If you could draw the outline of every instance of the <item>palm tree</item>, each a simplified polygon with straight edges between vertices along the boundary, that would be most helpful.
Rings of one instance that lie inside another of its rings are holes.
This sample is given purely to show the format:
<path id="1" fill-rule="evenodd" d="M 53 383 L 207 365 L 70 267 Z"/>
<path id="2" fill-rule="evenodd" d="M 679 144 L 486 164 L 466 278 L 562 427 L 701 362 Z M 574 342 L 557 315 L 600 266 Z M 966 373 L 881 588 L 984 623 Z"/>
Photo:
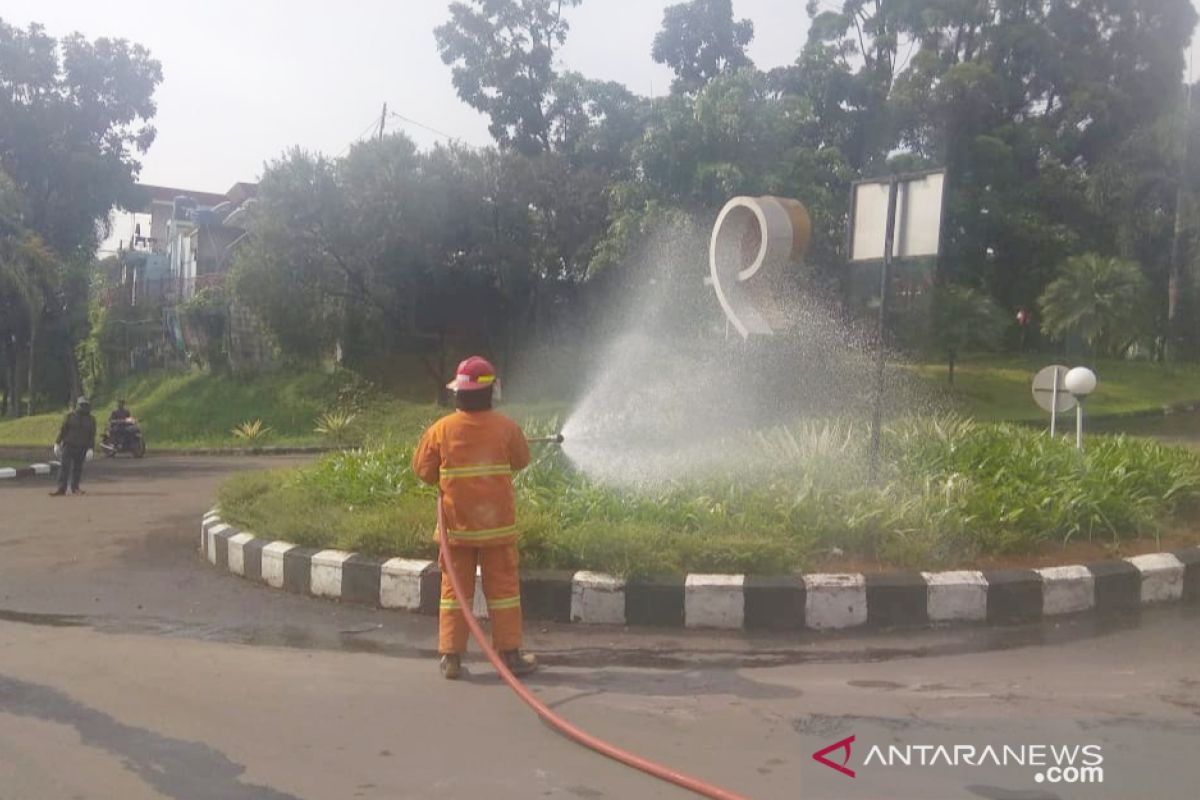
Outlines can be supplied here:
<path id="1" fill-rule="evenodd" d="M 1072 334 L 1080 336 L 1095 353 L 1119 356 L 1125 353 L 1145 330 L 1148 284 L 1139 266 L 1131 261 L 1094 254 L 1087 254 L 1068 258 L 1057 279 L 1049 284 L 1040 298 L 1043 331 L 1051 337 L 1059 339 Z"/>

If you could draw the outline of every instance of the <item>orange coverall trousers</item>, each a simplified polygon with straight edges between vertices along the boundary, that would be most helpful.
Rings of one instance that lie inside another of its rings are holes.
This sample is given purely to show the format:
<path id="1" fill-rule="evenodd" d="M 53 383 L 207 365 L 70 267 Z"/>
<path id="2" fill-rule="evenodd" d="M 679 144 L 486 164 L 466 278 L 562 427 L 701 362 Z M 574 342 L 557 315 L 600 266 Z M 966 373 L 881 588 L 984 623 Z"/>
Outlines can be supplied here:
<path id="1" fill-rule="evenodd" d="M 481 572 L 483 593 L 486 597 L 494 647 L 500 651 L 520 649 L 522 645 L 522 615 L 520 603 L 519 560 L 517 545 L 513 542 L 505 545 L 482 547 L 451 545 L 455 571 L 460 584 L 469 596 L 460 599 L 455 597 L 444 559 L 439 554 L 439 562 L 442 572 L 439 617 L 439 642 L 438 649 L 440 654 L 462 654 L 466 649 L 469 633 L 460 603 L 473 604 L 474 598 L 477 564 Z"/>

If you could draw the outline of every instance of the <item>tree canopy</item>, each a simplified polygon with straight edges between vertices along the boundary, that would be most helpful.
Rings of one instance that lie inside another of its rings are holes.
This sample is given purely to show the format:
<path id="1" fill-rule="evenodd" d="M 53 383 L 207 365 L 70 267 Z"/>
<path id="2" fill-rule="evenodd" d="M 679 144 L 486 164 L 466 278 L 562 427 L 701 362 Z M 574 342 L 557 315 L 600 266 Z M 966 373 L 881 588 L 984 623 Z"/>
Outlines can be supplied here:
<path id="1" fill-rule="evenodd" d="M 452 66 L 453 83 L 460 99 L 490 117 L 490 132 L 500 145 L 528 155 L 547 150 L 550 144 L 551 123 L 547 106 L 552 101 L 555 78 L 554 58 L 556 50 L 565 40 L 569 28 L 562 9 L 579 5 L 582 0 L 472 0 L 450 3 L 450 20 L 434 31 L 442 61 Z"/>
<path id="2" fill-rule="evenodd" d="M 731 0 L 691 0 L 665 8 L 662 27 L 654 38 L 651 55 L 655 61 L 667 65 L 675 74 L 673 91 L 687 93 L 698 91 L 719 75 L 728 74 L 753 65 L 745 51 L 754 36 L 754 24 L 748 19 L 734 20 Z"/>
<path id="3" fill-rule="evenodd" d="M 947 168 L 942 252 L 913 292 L 926 294 L 936 343 L 952 362 L 961 349 L 997 346 L 1017 309 L 1039 308 L 1047 342 L 1080 336 L 1102 351 L 1124 352 L 1133 342 L 1184 357 L 1200 354 L 1197 193 L 1200 189 L 1200 118 L 1189 110 L 1184 53 L 1198 19 L 1190 0 L 857 0 L 807 4 L 811 24 L 793 63 L 764 73 L 748 57 L 755 26 L 735 16 L 730 0 L 690 0 L 667 7 L 650 55 L 676 75 L 669 96 L 648 99 L 621 85 L 564 69 L 559 59 L 578 0 L 458 0 L 432 36 L 460 99 L 487 116 L 494 147 L 444 145 L 421 151 L 403 135 L 362 143 L 338 159 L 291 149 L 265 168 L 252 230 L 239 249 L 232 298 L 256 311 L 287 355 L 313 360 L 338 351 L 351 363 L 365 364 L 382 353 L 427 350 L 448 336 L 473 337 L 497 351 L 580 333 L 607 292 L 639 292 L 663 260 L 687 292 L 703 290 L 705 234 L 719 208 L 734 194 L 775 194 L 803 200 L 812 216 L 813 238 L 802 277 L 811 290 L 843 297 L 852 316 L 862 275 L 843 253 L 851 182 L 926 167 Z M 144 49 L 119 40 L 51 39 L 37 25 L 21 31 L 0 23 L 0 166 L 12 178 L 0 216 L 10 220 L 3 294 L 11 347 L 30 352 L 32 338 L 77 341 L 87 280 L 76 256 L 91 251 L 107 210 L 130 199 L 140 154 L 150 145 L 159 66 Z M 42 281 L 41 334 L 25 323 L 26 296 L 14 248 L 32 235 L 56 261 L 53 280 Z"/>
<path id="4" fill-rule="evenodd" d="M 99 38 L 93 42 L 76 33 L 57 41 L 36 24 L 23 31 L 0 21 L 0 162 L 25 198 L 28 224 L 62 257 L 82 252 L 89 256 L 98 244 L 99 233 L 113 207 L 130 203 L 136 198 L 134 185 L 140 168 L 139 155 L 146 152 L 156 135 L 151 121 L 157 109 L 152 95 L 162 78 L 161 66 L 144 47 L 118 39 Z"/>
<path id="5" fill-rule="evenodd" d="M 936 265 L 933 330 L 951 360 L 960 349 L 994 346 L 1016 309 L 1034 307 L 1050 285 L 1077 272 L 1074 262 L 1086 254 L 1134 265 L 1148 288 L 1135 316 L 1124 320 L 1123 336 L 1163 338 L 1170 308 L 1197 308 L 1195 281 L 1180 289 L 1196 258 L 1194 212 L 1200 124 L 1184 113 L 1183 53 L 1197 18 L 1188 0 L 1067 2 L 1063 0 L 851 0 L 836 7 L 810 2 L 811 27 L 793 64 L 764 73 L 746 55 L 755 27 L 734 15 L 730 0 L 692 0 L 667 7 L 650 55 L 676 73 L 670 96 L 650 100 L 623 87 L 559 69 L 554 56 L 566 40 L 572 0 L 474 0 L 454 3 L 434 37 L 461 99 L 488 115 L 497 150 L 441 148 L 419 155 L 400 142 L 357 149 L 341 162 L 312 162 L 337 189 L 350 232 L 336 259 L 315 245 L 286 260 L 292 270 L 317 262 L 334 283 L 311 311 L 350 291 L 357 312 L 415 332 L 404 303 L 427 308 L 432 286 L 475 274 L 496 293 L 500 319 L 487 326 L 528 335 L 546 321 L 545 311 L 590 283 L 630 286 L 643 278 L 638 256 L 665 230 L 703 232 L 722 203 L 737 193 L 795 196 L 808 206 L 815 226 L 806 279 L 824 291 L 848 286 L 844 236 L 852 180 L 937 165 L 949 171 L 942 250 Z M 455 201 L 436 215 L 397 209 L 411 186 Z M 703 242 L 673 251 L 703 272 Z M 1081 280 L 1057 282 L 1058 309 L 1065 291 L 1086 291 Z M 370 173 L 407 176 L 386 191 Z M 372 265 L 361 277 L 338 258 Z M 1045 323 L 1051 339 L 1061 335 L 1052 310 Z M 284 241 L 284 225 L 275 254 L 308 240 Z M 278 174 L 268 170 L 267 198 Z M 301 206 L 325 195 L 311 190 Z M 299 327 L 310 337 L 320 326 Z"/>
<path id="6" fill-rule="evenodd" d="M 101 38 L 91 41 L 77 33 L 55 40 L 39 24 L 19 29 L 0 20 L 0 168 L 7 176 L 5 193 L 18 198 L 21 233 L 9 233 L 9 281 L 12 286 L 13 264 L 19 261 L 38 290 L 24 305 L 27 325 L 14 323 L 16 316 L 8 312 L 0 322 L 0 334 L 10 328 L 3 352 L 5 387 L 10 399 L 19 395 L 17 360 L 21 359 L 31 408 L 38 392 L 78 395 L 81 391 L 75 347 L 86 334 L 91 264 L 113 208 L 134 205 L 141 156 L 154 141 L 155 90 L 162 78 L 161 67 L 142 46 L 119 39 Z M 36 370 L 39 352 L 62 370 L 52 373 Z M 12 253 L 25 254 L 14 262 Z"/>

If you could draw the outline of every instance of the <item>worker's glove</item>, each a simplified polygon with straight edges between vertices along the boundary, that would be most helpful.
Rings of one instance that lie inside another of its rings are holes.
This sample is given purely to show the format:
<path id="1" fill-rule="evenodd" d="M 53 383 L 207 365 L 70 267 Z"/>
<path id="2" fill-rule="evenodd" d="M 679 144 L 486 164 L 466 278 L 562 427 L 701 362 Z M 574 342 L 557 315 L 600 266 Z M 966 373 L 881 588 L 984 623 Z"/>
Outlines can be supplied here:
<path id="1" fill-rule="evenodd" d="M 61 443 L 57 443 L 53 445 L 52 449 L 55 459 L 61 459 L 62 453 L 62 447 Z"/>
<path id="2" fill-rule="evenodd" d="M 92 449 L 87 449 L 85 456 L 85 461 L 88 461 L 92 460 L 94 454 Z"/>

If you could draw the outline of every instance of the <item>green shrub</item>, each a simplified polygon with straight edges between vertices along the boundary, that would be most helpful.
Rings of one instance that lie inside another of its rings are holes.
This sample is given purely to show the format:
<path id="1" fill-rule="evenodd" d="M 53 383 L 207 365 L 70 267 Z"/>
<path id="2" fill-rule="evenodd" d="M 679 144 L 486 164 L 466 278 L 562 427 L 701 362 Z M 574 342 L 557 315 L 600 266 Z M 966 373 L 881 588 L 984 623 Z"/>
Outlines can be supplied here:
<path id="1" fill-rule="evenodd" d="M 1110 543 L 1159 533 L 1167 526 L 1189 518 L 1200 505 L 1200 458 L 1191 451 L 1137 438 L 1093 436 L 1082 454 L 1068 440 L 1018 426 L 982 424 L 952 417 L 901 420 L 884 430 L 884 478 L 873 486 L 865 480 L 868 431 L 840 422 L 810 422 L 752 434 L 736 452 L 745 454 L 728 476 L 673 482 L 635 491 L 603 485 L 575 470 L 559 449 L 546 447 L 515 481 L 526 566 L 600 570 L 628 576 L 701 572 L 787 573 L 830 553 L 915 567 L 949 567 L 982 557 L 1035 552 L 1081 539 Z M 221 493 L 222 508 L 233 522 L 308 546 L 332 546 L 380 555 L 433 556 L 434 489 L 420 483 L 409 469 L 413 446 L 385 445 L 331 454 L 305 470 L 231 478 Z M 554 429 L 552 421 L 528 427 Z"/>
<path id="2" fill-rule="evenodd" d="M 256 419 L 252 421 L 247 421 L 240 424 L 231 429 L 231 433 L 234 438 L 249 443 L 256 443 L 268 437 L 272 430 L 269 426 L 265 426 L 261 419 Z"/>
<path id="3" fill-rule="evenodd" d="M 350 438 L 356 416 L 354 413 L 334 410 L 323 413 L 316 421 L 314 432 L 338 444 L 344 443 Z"/>

